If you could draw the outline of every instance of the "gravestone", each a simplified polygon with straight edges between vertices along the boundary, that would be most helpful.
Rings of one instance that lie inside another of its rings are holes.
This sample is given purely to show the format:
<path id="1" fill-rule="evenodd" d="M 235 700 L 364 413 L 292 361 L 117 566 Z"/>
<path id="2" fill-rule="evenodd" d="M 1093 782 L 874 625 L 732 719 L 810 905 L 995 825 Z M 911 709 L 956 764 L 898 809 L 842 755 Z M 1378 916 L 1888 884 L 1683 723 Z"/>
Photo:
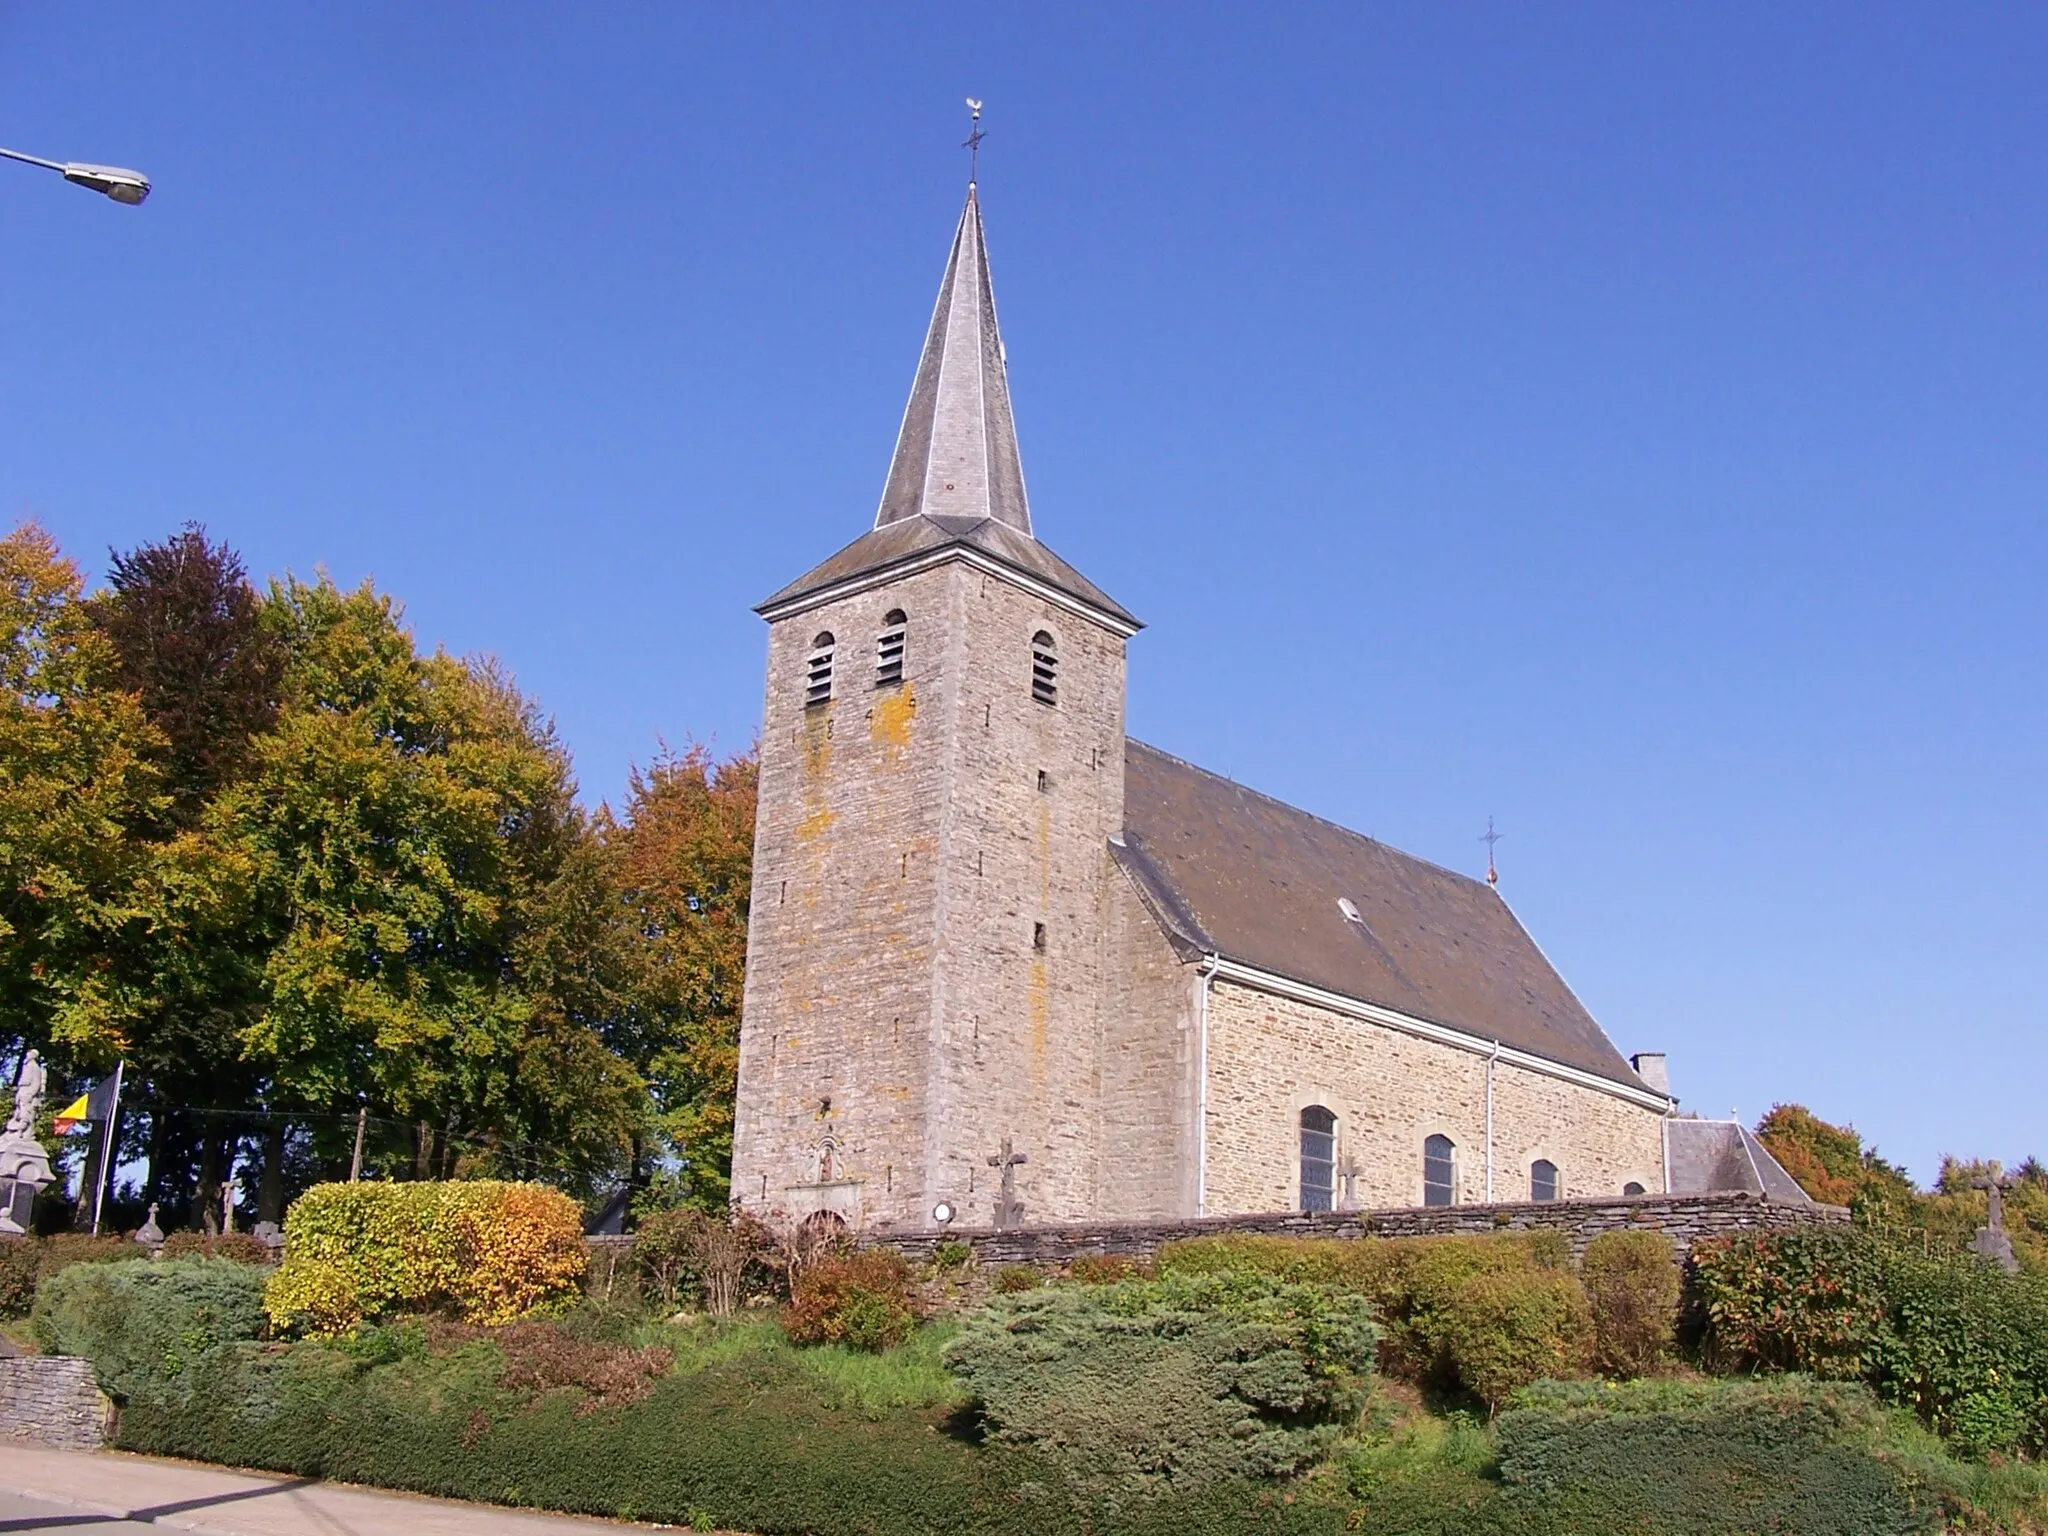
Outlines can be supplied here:
<path id="1" fill-rule="evenodd" d="M 37 1052 L 30 1050 L 25 1054 L 15 1090 L 13 1110 L 0 1137 L 0 1234 L 19 1235 L 27 1233 L 35 1195 L 54 1181 L 47 1154 L 33 1133 L 47 1077 Z"/>
<path id="2" fill-rule="evenodd" d="M 1994 1163 L 1992 1176 L 1973 1181 L 1973 1186 L 1987 1190 L 1987 1223 L 1976 1231 L 1973 1249 L 1978 1255 L 1997 1264 L 2008 1273 L 2016 1273 L 2020 1268 L 2003 1220 L 2003 1191 L 2013 1186 L 2016 1180 L 2000 1176 Z"/>

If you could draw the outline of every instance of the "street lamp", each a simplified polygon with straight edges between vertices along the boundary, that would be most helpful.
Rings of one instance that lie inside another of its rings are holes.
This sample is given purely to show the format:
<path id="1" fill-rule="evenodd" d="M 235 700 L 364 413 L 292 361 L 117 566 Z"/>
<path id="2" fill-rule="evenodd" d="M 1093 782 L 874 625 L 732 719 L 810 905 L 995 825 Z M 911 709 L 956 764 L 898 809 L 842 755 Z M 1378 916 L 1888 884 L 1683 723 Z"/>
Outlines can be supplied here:
<path id="1" fill-rule="evenodd" d="M 117 202 L 130 206 L 140 205 L 152 190 L 149 180 L 139 172 L 122 168 L 75 162 L 60 163 L 0 147 L 1 157 L 57 171 L 69 182 L 100 193 Z"/>

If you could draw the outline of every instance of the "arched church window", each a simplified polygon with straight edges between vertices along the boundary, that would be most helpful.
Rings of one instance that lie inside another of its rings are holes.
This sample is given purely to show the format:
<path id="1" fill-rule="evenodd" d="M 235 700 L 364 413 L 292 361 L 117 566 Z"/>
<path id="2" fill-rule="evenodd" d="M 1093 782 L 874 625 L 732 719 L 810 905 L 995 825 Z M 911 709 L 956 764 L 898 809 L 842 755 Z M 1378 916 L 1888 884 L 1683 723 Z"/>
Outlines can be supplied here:
<path id="1" fill-rule="evenodd" d="M 1306 1212 L 1331 1211 L 1335 1169 L 1336 1117 L 1327 1107 L 1312 1105 L 1301 1110 L 1299 1120 L 1300 1174 L 1300 1208 Z"/>
<path id="2" fill-rule="evenodd" d="M 828 631 L 817 635 L 807 659 L 805 677 L 806 681 L 805 702 L 807 707 L 822 705 L 828 702 L 832 696 L 832 689 L 835 637 Z"/>
<path id="3" fill-rule="evenodd" d="M 1532 1163 L 1530 1173 L 1530 1196 L 1533 1201 L 1542 1202 L 1553 1201 L 1559 1199 L 1559 1177 L 1556 1165 L 1547 1159 L 1538 1159 Z"/>
<path id="4" fill-rule="evenodd" d="M 1038 703 L 1056 706 L 1058 661 L 1054 639 L 1048 631 L 1038 631 L 1032 638 L 1032 697 Z"/>
<path id="5" fill-rule="evenodd" d="M 883 626 L 877 641 L 877 652 L 875 685 L 879 688 L 900 684 L 903 679 L 907 645 L 907 616 L 901 609 L 892 609 L 884 617 Z"/>
<path id="6" fill-rule="evenodd" d="M 1623 1196 L 1640 1196 L 1646 1193 L 1644 1186 L 1638 1181 L 1628 1181 L 1623 1187 L 1622 1192 Z"/>
<path id="7" fill-rule="evenodd" d="M 1455 1144 L 1447 1136 L 1431 1135 L 1424 1143 L 1424 1205 L 1430 1207 L 1450 1206 L 1456 1202 Z"/>

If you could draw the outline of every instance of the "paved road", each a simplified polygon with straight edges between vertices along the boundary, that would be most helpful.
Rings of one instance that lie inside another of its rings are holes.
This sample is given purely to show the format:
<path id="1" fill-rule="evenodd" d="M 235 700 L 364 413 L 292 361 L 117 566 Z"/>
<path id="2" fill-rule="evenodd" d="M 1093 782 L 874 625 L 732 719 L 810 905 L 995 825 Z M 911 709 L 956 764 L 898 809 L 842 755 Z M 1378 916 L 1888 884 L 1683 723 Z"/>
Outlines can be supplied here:
<path id="1" fill-rule="evenodd" d="M 200 1536 L 624 1536 L 649 1529 L 604 1521 L 542 1514 L 295 1479 L 285 1479 L 110 1452 L 64 1452 L 15 1441 L 0 1443 L 0 1533 L 45 1531 L 97 1536 L 132 1536 L 145 1527 L 192 1532 Z"/>

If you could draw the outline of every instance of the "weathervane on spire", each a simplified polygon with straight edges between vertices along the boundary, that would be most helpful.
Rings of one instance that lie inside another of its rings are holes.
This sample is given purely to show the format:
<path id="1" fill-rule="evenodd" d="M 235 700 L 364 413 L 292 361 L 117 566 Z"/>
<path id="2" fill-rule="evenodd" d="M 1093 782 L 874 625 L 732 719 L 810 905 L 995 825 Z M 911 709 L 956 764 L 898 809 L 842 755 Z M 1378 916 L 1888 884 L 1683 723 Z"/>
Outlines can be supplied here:
<path id="1" fill-rule="evenodd" d="M 1498 877 L 1494 854 L 1495 846 L 1503 837 L 1495 830 L 1494 819 L 1490 814 L 1488 821 L 1488 831 L 1478 839 L 1488 845 L 1488 865 L 1486 878 L 1489 885 L 1497 889 Z"/>
<path id="2" fill-rule="evenodd" d="M 979 126 L 983 105 L 981 100 L 969 97 L 965 99 L 971 113 L 971 135 L 961 146 L 970 149 L 970 185 L 978 184 L 978 147 L 986 135 Z"/>

